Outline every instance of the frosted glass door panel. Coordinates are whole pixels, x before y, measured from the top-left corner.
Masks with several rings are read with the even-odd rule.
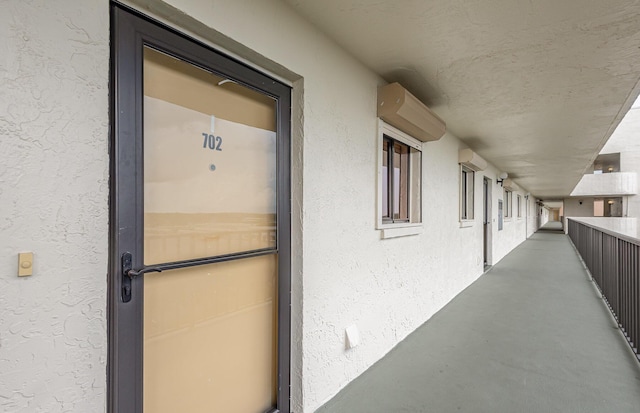
[[[144,298],[144,413],[174,413],[178,412],[201,413],[223,412],[228,413],[262,413],[274,404],[276,392],[276,271],[277,259],[275,255],[258,257],[145,275]]]
[[[276,201],[276,101],[269,97],[177,59],[149,48],[144,49],[144,264],[153,264],[228,254],[276,247],[275,219]]]

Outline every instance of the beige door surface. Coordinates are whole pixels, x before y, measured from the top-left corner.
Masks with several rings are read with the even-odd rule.
[[[264,255],[147,274],[144,279],[143,405],[145,413],[207,412],[260,413],[273,406],[276,396],[277,299],[276,208],[276,104],[272,98],[146,46],[144,56],[143,148],[144,152],[144,265],[151,265],[257,251],[264,251]]]

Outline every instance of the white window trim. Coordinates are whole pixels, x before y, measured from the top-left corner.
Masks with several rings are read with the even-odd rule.
[[[476,182],[476,171],[473,170],[460,164],[459,165],[459,204],[459,214],[460,228],[472,227],[475,222],[475,204],[476,190],[475,186]],[[462,173],[463,169],[467,171],[467,173],[473,173],[473,180],[473,198],[471,201],[472,205],[471,206],[473,218],[462,218],[462,190],[463,186],[462,177]]]
[[[518,220],[522,220],[523,218],[522,209],[522,197],[520,194],[516,194],[517,201],[516,202],[516,215]]]
[[[513,217],[513,192],[509,190],[504,189],[503,191],[504,205],[504,221],[510,221]],[[509,196],[506,194],[508,193],[512,194]],[[507,210],[509,213],[509,215],[506,214]]]
[[[414,223],[409,222],[393,223],[383,223],[382,216],[382,152],[384,137],[385,134],[396,140],[416,149],[423,153],[422,143],[409,135],[390,125],[378,118],[377,160],[377,194],[376,217],[376,229],[383,230],[382,235],[382,239],[408,235],[413,235],[421,233],[423,224],[422,222]],[[390,231],[388,230],[401,228],[417,228],[413,231]],[[423,198],[421,196],[421,203]],[[421,212],[423,209],[421,205]]]
[[[385,239],[422,234],[423,230],[422,224],[416,225],[418,224],[413,224],[413,226],[408,226],[395,228],[386,228],[381,230],[381,238]]]

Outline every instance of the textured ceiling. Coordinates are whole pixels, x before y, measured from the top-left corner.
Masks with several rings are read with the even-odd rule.
[[[405,0],[401,1],[345,0],[285,0],[297,11],[362,62],[390,82],[399,81],[445,120],[450,131],[536,196],[543,198],[560,198],[568,195],[640,92],[640,2],[627,0],[483,0]]]

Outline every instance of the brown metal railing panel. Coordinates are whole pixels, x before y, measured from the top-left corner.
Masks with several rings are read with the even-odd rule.
[[[629,316],[631,320],[630,323],[629,333],[633,344],[633,348],[637,351],[640,343],[640,273],[640,246],[636,245],[631,245],[632,255],[633,259],[632,260],[631,271],[629,272],[631,283],[629,290],[630,290],[630,296],[634,298],[629,302]]]
[[[602,238],[602,254],[598,254],[598,250],[592,252],[598,255],[603,263],[602,275],[601,277],[602,283],[606,285],[604,291],[610,306],[612,307],[612,310],[617,316],[620,312],[620,286],[618,279],[615,275],[617,272],[617,259],[618,239],[608,234],[600,233]]]
[[[628,342],[639,359],[638,350],[640,343],[640,239],[634,238],[588,224],[568,219],[568,235],[591,275],[594,282],[600,291],[611,312],[616,319]]]

